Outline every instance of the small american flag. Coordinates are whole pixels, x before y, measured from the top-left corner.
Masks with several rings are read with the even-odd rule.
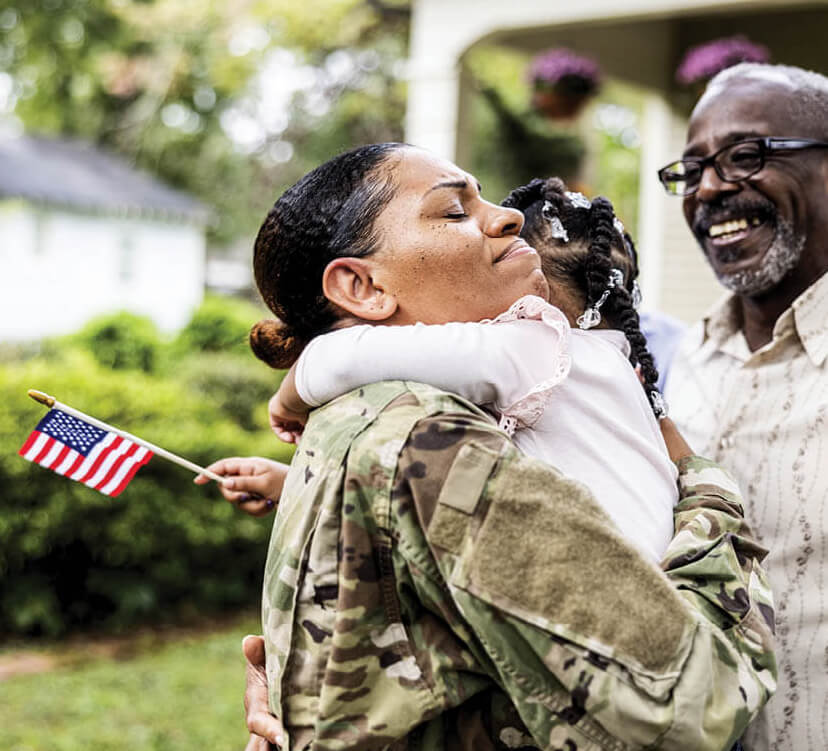
[[[148,462],[153,455],[149,449],[115,433],[101,429],[58,409],[52,409],[38,424],[19,452],[22,457],[95,489],[108,496],[115,497],[124,489],[139,468]]]

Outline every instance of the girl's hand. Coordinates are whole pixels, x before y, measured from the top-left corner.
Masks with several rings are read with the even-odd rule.
[[[688,456],[693,456],[694,452],[686,442],[673,421],[667,417],[659,419],[659,424],[668,452],[670,458],[673,462],[677,462],[681,459]]]
[[[256,517],[265,516],[275,509],[278,503],[288,469],[288,465],[259,457],[249,457],[245,458],[234,457],[223,459],[213,463],[207,469],[224,477],[219,489],[225,499],[246,513]],[[193,480],[197,484],[203,485],[210,481],[206,475],[200,474]]]
[[[273,395],[268,404],[270,426],[277,437],[284,442],[298,444],[308,417],[308,410],[297,411],[286,406],[282,398],[282,391],[281,389]]]

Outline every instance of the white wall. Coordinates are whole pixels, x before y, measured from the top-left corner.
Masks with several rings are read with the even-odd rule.
[[[101,313],[124,310],[149,316],[163,330],[170,331],[181,327],[202,299],[204,286],[205,252],[204,234],[202,228],[139,218],[116,218],[34,207],[19,201],[0,202],[0,340],[32,339],[75,331],[91,317]]]

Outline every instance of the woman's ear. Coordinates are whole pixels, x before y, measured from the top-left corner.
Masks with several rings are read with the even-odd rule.
[[[325,297],[335,305],[359,319],[370,321],[386,321],[397,311],[397,300],[373,280],[371,265],[363,259],[350,257],[334,259],[327,266],[323,274],[322,286]]]

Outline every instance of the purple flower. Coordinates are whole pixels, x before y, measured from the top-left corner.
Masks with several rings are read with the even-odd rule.
[[[690,84],[709,79],[722,70],[742,62],[764,63],[769,61],[770,53],[766,47],[749,41],[746,37],[740,35],[734,37],[718,39],[689,49],[682,60],[676,72],[676,80],[683,84]]]
[[[578,93],[586,95],[594,93],[599,88],[601,77],[601,71],[597,62],[587,57],[581,56],[566,48],[554,48],[540,54],[533,59],[529,68],[528,77],[534,88],[549,88],[562,89],[572,93]]]

